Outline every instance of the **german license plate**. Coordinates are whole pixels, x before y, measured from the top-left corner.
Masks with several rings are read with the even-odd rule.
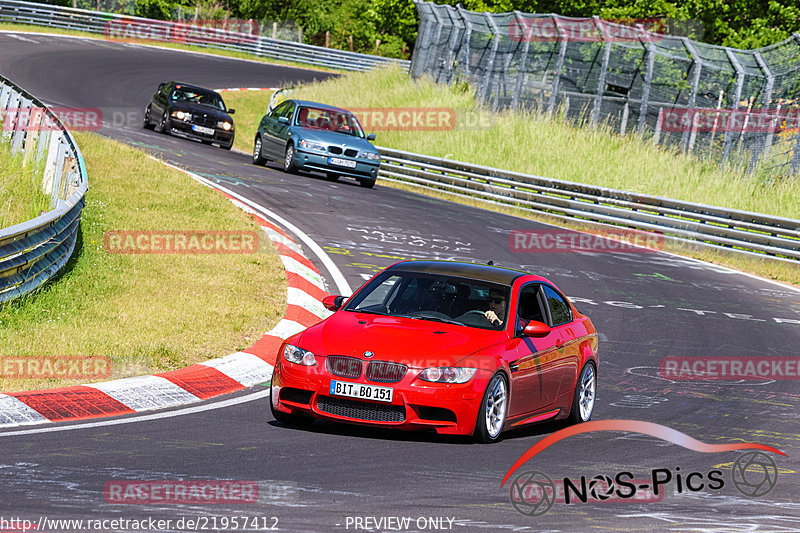
[[[193,125],[192,127],[193,131],[204,134],[209,135],[214,135],[215,132],[213,128],[210,128],[202,126],[197,125]]]
[[[345,396],[355,398],[387,402],[391,403],[393,395],[393,389],[388,387],[383,387],[364,384],[338,381],[331,381],[330,390],[331,395]]]
[[[348,160],[340,158],[330,157],[329,160],[329,164],[342,166],[350,168],[356,168],[356,161]]]

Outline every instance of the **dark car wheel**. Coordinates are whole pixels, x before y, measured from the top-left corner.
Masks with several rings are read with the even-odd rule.
[[[373,179],[360,179],[359,182],[361,187],[369,188],[373,188],[377,180]]]
[[[595,401],[596,389],[596,374],[595,367],[593,362],[588,362],[583,368],[578,378],[573,398],[572,406],[569,420],[572,424],[588,422],[591,418]]]
[[[270,385],[270,396],[269,400],[271,412],[275,420],[285,425],[292,425],[296,426],[309,425],[314,422],[313,418],[305,415],[301,415],[286,413],[276,410],[273,405],[272,398],[272,393],[273,389]]]
[[[284,168],[285,172],[293,174],[297,172],[297,168],[295,160],[295,151],[294,147],[292,143],[288,143],[285,151]]]
[[[145,111],[144,117],[143,126],[146,129],[153,129],[153,124],[151,124],[150,117],[151,108],[149,104]]]
[[[262,166],[266,164],[267,159],[263,157],[262,152],[262,143],[260,135],[256,135],[254,142],[254,147],[252,156],[252,160],[253,164]]]
[[[503,429],[505,421],[508,402],[508,388],[506,379],[502,373],[498,373],[493,376],[488,385],[482,399],[479,410],[474,433],[474,438],[479,442],[488,443],[497,442]]]
[[[164,112],[159,123],[155,129],[156,132],[162,133],[169,134],[169,122],[166,111]]]

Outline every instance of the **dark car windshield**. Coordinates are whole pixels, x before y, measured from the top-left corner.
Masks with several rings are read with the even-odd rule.
[[[385,272],[371,281],[348,302],[344,310],[435,321],[485,329],[499,330],[504,328],[507,318],[507,304],[510,290],[508,286],[465,278],[416,272],[393,271]],[[486,312],[493,308],[502,324],[492,323],[486,316]]]
[[[204,91],[197,89],[181,88],[177,88],[172,91],[170,98],[172,102],[184,102],[198,104],[213,108],[218,110],[225,111],[226,107],[219,95],[210,91]]]
[[[358,137],[364,137],[363,129],[355,116],[350,113],[309,106],[301,106],[295,120],[295,125],[307,128],[322,130],[326,130]]]

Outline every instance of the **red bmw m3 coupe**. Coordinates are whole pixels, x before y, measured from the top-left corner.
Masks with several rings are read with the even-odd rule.
[[[406,429],[432,429],[441,434],[473,435],[480,442],[496,442],[504,430],[535,422],[567,418],[576,423],[589,421],[594,407],[598,361],[598,338],[590,318],[580,313],[554,284],[538,275],[494,266],[444,261],[404,261],[387,268],[368,281],[352,297],[327,296],[322,303],[334,313],[319,323],[287,339],[280,349],[272,379],[270,401],[273,415],[280,423],[295,424],[316,419]]]

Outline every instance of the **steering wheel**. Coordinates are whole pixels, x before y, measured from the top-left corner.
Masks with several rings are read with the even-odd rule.
[[[485,311],[477,310],[470,310],[460,316],[464,317],[471,314],[478,314],[484,317],[485,319]]]

